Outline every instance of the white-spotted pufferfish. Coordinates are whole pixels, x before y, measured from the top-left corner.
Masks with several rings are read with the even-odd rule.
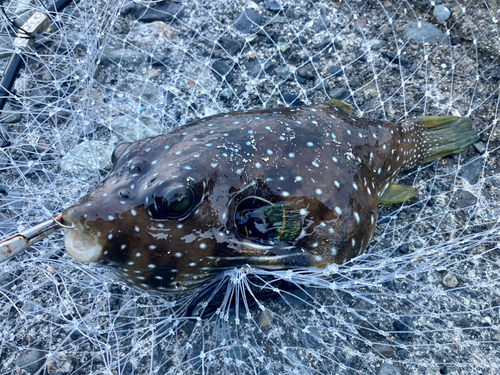
[[[393,183],[399,171],[463,150],[478,139],[469,119],[451,116],[427,117],[398,124],[352,116],[351,108],[337,100],[312,106],[239,112],[211,116],[157,137],[118,145],[113,154],[113,168],[108,177],[77,204],[63,212],[63,223],[74,228],[65,228],[65,246],[71,256],[82,262],[98,262],[112,267],[128,282],[144,288],[170,292],[198,287],[227,269],[246,265],[268,269],[323,268],[334,263],[341,264],[364,252],[374,233],[380,203],[398,203],[415,196],[415,188]]]

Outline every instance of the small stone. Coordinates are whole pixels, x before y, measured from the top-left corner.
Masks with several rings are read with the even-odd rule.
[[[125,115],[120,115],[113,120],[109,126],[119,138],[120,141],[124,141],[131,142],[146,138],[155,136],[161,134],[161,126],[157,123],[151,121],[147,123],[138,119]]]
[[[218,41],[218,42],[222,47],[226,51],[232,56],[236,55],[241,51],[243,47],[242,43],[239,42],[233,39],[224,37],[221,37]]]
[[[8,186],[4,184],[0,184],[0,194],[5,195],[3,196],[7,196],[8,194],[9,187]]]
[[[443,41],[447,36],[435,26],[426,22],[418,21],[419,22],[414,21],[406,24],[402,27],[409,39],[414,39],[415,41],[424,43],[439,42]]]
[[[299,96],[288,93],[285,93],[283,94],[282,95],[284,100],[287,105],[289,105],[300,106],[304,104],[298,97]]]
[[[289,50],[291,46],[290,43],[286,43],[280,42],[279,44],[278,42],[278,47],[282,53],[284,53]]]
[[[110,170],[112,165],[111,162],[111,156],[113,149],[108,142],[93,140],[90,141],[85,139],[85,141],[76,146],[76,147],[61,160],[61,169],[66,172],[73,173],[77,175],[82,173],[82,169],[93,173],[97,170]]]
[[[484,143],[480,141],[475,143],[474,142],[473,146],[479,154],[484,154],[486,152],[486,148]]]
[[[275,0],[269,0],[267,1],[266,2],[266,9],[270,11],[270,12],[277,13],[282,9],[281,5]]]
[[[433,11],[433,15],[435,16],[438,21],[447,21],[451,14],[450,10],[445,6],[443,5],[439,5],[435,7]]]
[[[30,374],[36,373],[43,365],[45,361],[43,352],[38,350],[23,350],[19,355],[15,362],[18,367]]]
[[[490,76],[491,78],[496,80],[500,78],[500,70],[496,69],[494,69],[490,72]]]
[[[458,285],[459,281],[458,280],[454,274],[450,272],[448,272],[443,279],[443,283],[446,287],[450,288],[454,288]]]
[[[317,33],[327,29],[330,25],[330,21],[322,18],[318,18],[314,23],[314,31]]]
[[[230,70],[232,70],[226,62],[221,60],[217,60],[219,61],[215,61],[212,65],[213,72],[216,79],[220,82],[222,81],[224,76],[227,82],[230,83],[234,80],[234,77]]]
[[[406,254],[409,253],[409,245],[406,243],[402,244],[402,245],[398,247],[398,251],[402,254]]]
[[[286,17],[290,20],[294,20],[296,17],[296,15],[294,9],[291,7],[289,7],[286,11],[285,13]]]
[[[372,346],[374,347],[373,348],[377,353],[386,358],[393,358],[395,357],[395,353],[393,349],[390,346],[386,345],[376,344]]]
[[[287,21],[286,17],[282,16],[276,16],[272,19],[271,23],[274,24],[280,24],[287,23]]]
[[[335,99],[342,100],[347,99],[350,95],[350,91],[344,88],[335,88],[331,90],[330,89],[329,95],[331,99]]]
[[[74,360],[68,355],[64,353],[59,352],[51,356],[51,357],[47,362],[47,368],[50,374],[69,374],[73,373],[74,367]]]
[[[377,375],[401,375],[400,369],[391,364],[384,362],[380,367],[377,373]]]
[[[401,63],[401,65],[406,66],[407,66],[411,65],[410,61],[406,58],[404,56],[398,55],[395,53],[391,51],[388,51],[383,54],[386,58],[390,60],[391,63],[397,64]]]
[[[287,80],[291,75],[290,71],[288,67],[284,67],[276,69],[276,73],[279,78],[283,80]]]
[[[265,309],[266,310],[261,311],[259,322],[260,327],[265,328],[263,327],[268,327],[273,325],[273,316],[271,312],[269,310]]]
[[[146,61],[146,57],[144,53],[136,50],[128,49],[119,47],[119,48],[112,47],[108,45],[104,49],[101,61],[102,64],[105,65],[115,64],[116,65],[120,64],[125,67],[136,67],[140,65],[145,61]]]
[[[297,69],[296,74],[301,77],[307,79],[313,79],[317,76],[316,71],[309,65],[307,65]]]
[[[399,337],[403,340],[405,341],[412,337],[413,335],[412,321],[410,317],[408,316],[401,316],[400,319],[394,321],[393,324],[394,329]]]
[[[256,60],[249,61],[246,65],[245,63],[245,67],[248,73],[254,78],[258,76],[262,70],[262,66],[259,60],[256,59]]]
[[[343,73],[341,67],[337,66],[334,65],[329,68],[328,71],[335,76],[342,76]]]
[[[383,48],[386,44],[387,43],[383,40],[381,39],[377,39],[372,41],[370,48],[373,51],[378,51]]]
[[[264,69],[266,73],[270,74],[273,70],[277,68],[277,63],[273,61],[267,61],[264,65]]]
[[[492,336],[492,340],[495,341],[500,341],[500,333],[496,333],[496,334]]]
[[[182,18],[184,14],[184,6],[179,4],[172,4],[163,2],[153,7],[140,5],[136,9],[134,13],[134,17],[138,20],[147,23],[155,22],[156,21],[171,22],[172,20]]]
[[[238,17],[233,21],[232,25],[238,30],[243,33],[250,33],[253,29],[261,24],[262,18],[259,12],[254,10],[250,10],[246,9],[238,15]]]
[[[483,162],[484,162],[483,158],[479,158],[468,162],[461,167],[462,174],[462,178],[466,180],[471,184],[473,185],[477,183],[482,172],[483,168]]]
[[[22,119],[22,110],[14,108],[9,102],[7,102],[0,116],[0,122],[5,123],[16,123],[21,121]]]
[[[221,91],[220,98],[225,101],[229,101],[233,96],[233,92],[231,88],[228,87]]]

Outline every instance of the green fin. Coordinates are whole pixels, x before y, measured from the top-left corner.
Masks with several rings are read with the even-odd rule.
[[[424,156],[423,163],[427,163],[442,157],[452,154],[462,152],[470,145],[476,142],[479,138],[477,134],[473,129],[471,120],[465,117],[449,116],[429,116],[418,118],[417,123],[421,130],[424,141],[423,148]]]
[[[343,111],[349,115],[352,115],[353,113],[354,112],[352,107],[345,103],[337,99],[330,99],[327,101],[330,105],[331,104],[338,107]]]
[[[418,191],[412,186],[409,186],[397,183],[393,183],[384,193],[380,198],[380,204],[390,205],[402,203],[418,195]]]

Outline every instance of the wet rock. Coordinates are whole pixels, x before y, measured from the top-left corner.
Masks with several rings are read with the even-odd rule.
[[[434,8],[433,13],[434,17],[435,16],[438,21],[446,21],[450,17],[451,13],[449,9],[446,6],[442,5],[438,5]]]
[[[399,337],[403,340],[405,341],[412,337],[413,335],[412,321],[410,317],[408,316],[403,316],[399,319],[394,321],[393,324],[394,329]]]
[[[213,72],[216,79],[220,82],[222,81],[224,76],[227,82],[230,83],[234,80],[234,77],[230,70],[232,70],[226,62],[221,60],[217,60],[219,61],[215,61],[212,65]]]
[[[262,18],[259,12],[254,10],[250,10],[246,9],[238,15],[236,19],[233,21],[232,25],[238,30],[243,33],[251,33],[252,29],[260,25],[262,21]]]
[[[329,95],[331,99],[335,99],[342,100],[347,99],[350,95],[350,91],[344,88],[335,88],[331,90],[330,89]]]
[[[249,61],[245,66],[246,69],[249,74],[250,75],[255,78],[256,77],[259,75],[262,69],[262,68],[261,64],[259,60],[251,60],[253,61]]]
[[[426,22],[418,21],[420,22],[411,22],[404,25],[403,29],[409,39],[413,39],[418,42],[428,43],[435,42],[439,42],[443,41],[447,36],[442,32],[435,26]]]
[[[383,48],[386,44],[386,42],[385,41],[381,39],[376,39],[378,40],[374,40],[371,45],[370,48],[372,51],[378,51]]]
[[[465,191],[461,191],[457,197],[456,201],[456,205],[460,208],[470,207],[476,204],[477,202],[477,198],[471,192],[467,191],[463,190]]]
[[[291,75],[290,71],[288,67],[284,67],[276,69],[276,73],[279,78],[283,80],[287,80]]]
[[[490,77],[493,79],[498,80],[500,77],[500,70],[496,69],[493,69],[490,74]]]
[[[40,351],[36,350],[23,350],[19,355],[15,362],[18,367],[30,374],[34,374],[41,368],[45,361],[44,357],[45,357],[44,353]]]
[[[283,93],[282,95],[285,102],[288,105],[300,106],[304,104],[298,97],[298,96],[293,94],[287,93]]]
[[[220,98],[225,101],[229,101],[233,96],[233,92],[231,88],[228,87],[221,91]]]
[[[218,41],[218,42],[231,56],[235,56],[236,55],[241,51],[243,47],[242,43],[239,42],[233,39],[224,37],[221,37]]]
[[[406,254],[409,253],[409,245],[406,243],[402,244],[402,245],[398,247],[398,251],[402,254]]]
[[[170,22],[174,19],[178,19],[183,17],[184,13],[184,6],[180,4],[171,4],[162,2],[156,6],[152,7],[144,6],[138,6],[134,12],[134,16],[136,19],[146,23],[154,22],[157,21]]]
[[[446,287],[450,288],[454,288],[458,285],[459,281],[458,280],[454,274],[450,272],[448,272],[443,279],[443,283]]]

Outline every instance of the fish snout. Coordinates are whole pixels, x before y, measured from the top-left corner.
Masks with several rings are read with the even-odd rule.
[[[71,207],[63,212],[61,221],[64,225],[63,232],[64,230],[65,247],[69,255],[78,261],[85,263],[95,262],[101,258],[103,254],[103,247],[92,237],[79,228],[78,221],[74,218],[75,209]]]

